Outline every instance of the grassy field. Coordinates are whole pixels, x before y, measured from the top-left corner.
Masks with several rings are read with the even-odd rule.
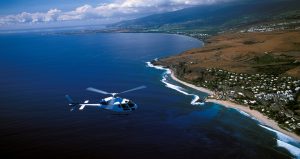
[[[179,55],[160,59],[161,64],[181,69],[177,66],[184,64],[189,73],[185,75],[187,79],[191,80],[198,77],[197,70],[201,68],[218,68],[239,73],[251,73],[249,74],[261,73],[278,75],[282,76],[287,75],[300,79],[300,31],[272,31],[274,32],[252,33],[227,33],[212,37],[206,40],[207,41],[205,47],[193,49],[185,52]]]

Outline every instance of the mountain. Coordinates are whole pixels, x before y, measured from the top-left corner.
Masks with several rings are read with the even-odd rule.
[[[188,30],[208,28],[220,30],[233,27],[237,27],[241,26],[273,20],[284,19],[300,19],[300,0],[269,0],[259,1],[243,1],[239,2],[225,3],[210,5],[203,5],[171,12],[159,14],[152,15],[137,19],[119,22],[108,26],[112,28],[127,29],[147,29],[170,30]]]

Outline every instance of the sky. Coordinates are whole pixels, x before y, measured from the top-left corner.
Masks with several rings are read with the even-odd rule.
[[[42,27],[62,26],[83,25],[103,25],[120,21],[137,18],[153,14],[177,10],[198,5],[213,4],[232,0],[0,0],[0,29],[12,29]]]

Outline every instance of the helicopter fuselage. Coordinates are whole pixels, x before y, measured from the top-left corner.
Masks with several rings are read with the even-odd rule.
[[[79,110],[83,110],[86,107],[97,107],[108,110],[118,112],[129,112],[137,109],[138,106],[130,100],[125,98],[115,97],[106,97],[108,98],[101,99],[100,102],[94,103],[89,103],[89,100],[85,100],[84,103],[70,103],[69,105],[74,108],[75,106],[79,106]]]
[[[125,98],[115,97],[108,97],[106,98],[105,98],[100,101],[101,107],[102,108],[115,111],[118,112],[125,112],[132,111],[137,109],[137,104],[134,103],[130,100]]]
[[[138,106],[135,103],[128,99],[124,98],[117,97],[118,94],[121,94],[130,92],[146,88],[146,86],[141,86],[131,89],[118,93],[111,93],[101,90],[92,87],[88,87],[86,90],[102,94],[109,94],[113,96],[101,99],[98,103],[89,103],[89,100],[84,101],[84,103],[80,103],[74,102],[70,96],[69,95],[65,95],[66,98],[69,102],[69,106],[72,106],[71,111],[74,110],[75,107],[80,106],[79,109],[79,110],[83,110],[86,106],[90,106],[99,107],[104,109],[113,111],[118,112],[129,112],[137,109]]]

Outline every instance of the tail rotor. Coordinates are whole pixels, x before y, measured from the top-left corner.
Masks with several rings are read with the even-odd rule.
[[[70,108],[71,107],[70,111],[72,111],[76,108],[75,107],[79,105],[79,103],[73,101],[73,100],[69,95],[65,95],[65,98],[68,100],[69,104]]]

